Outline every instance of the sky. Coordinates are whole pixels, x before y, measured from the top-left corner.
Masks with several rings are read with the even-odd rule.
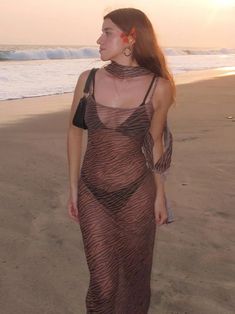
[[[16,44],[67,45],[96,45],[96,41],[100,34],[104,15],[112,10],[123,7],[132,7],[140,9],[146,13],[153,25],[160,45],[167,47],[229,48],[235,48],[235,0],[123,0],[101,0],[9,0],[0,0],[0,44]]]

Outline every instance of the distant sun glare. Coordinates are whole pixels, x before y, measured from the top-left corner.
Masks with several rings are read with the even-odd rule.
[[[235,6],[235,0],[215,0],[215,2],[218,6],[223,7]]]

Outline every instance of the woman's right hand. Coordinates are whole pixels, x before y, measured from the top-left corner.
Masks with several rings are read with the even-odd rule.
[[[69,216],[78,223],[79,223],[79,213],[77,205],[77,193],[74,193],[69,196],[68,204],[68,208]]]

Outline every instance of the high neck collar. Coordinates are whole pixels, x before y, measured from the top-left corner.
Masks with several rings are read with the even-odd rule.
[[[116,77],[121,78],[129,78],[138,76],[145,75],[152,73],[150,70],[145,68],[146,67],[138,66],[132,66],[122,65],[114,61],[111,61],[111,63],[105,66],[104,69],[111,74]]]

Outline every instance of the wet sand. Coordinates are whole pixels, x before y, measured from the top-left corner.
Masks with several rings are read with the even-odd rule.
[[[174,136],[174,152],[172,165],[166,186],[168,196],[171,201],[175,216],[175,222],[167,226],[161,226],[156,238],[152,276],[152,294],[150,314],[180,313],[201,314],[225,314],[234,313],[235,304],[234,261],[234,211],[235,197],[234,193],[235,153],[235,76],[226,76],[177,86],[177,106],[170,109],[169,116],[169,124]],[[72,93],[59,96],[50,96],[0,102],[1,125],[0,132],[1,149],[0,184],[0,206],[1,218],[0,222],[1,256],[1,291],[0,295],[1,313],[8,314],[85,314],[85,299],[89,278],[79,225],[70,219],[67,213],[68,182],[66,148],[66,134],[69,111],[72,100]],[[47,108],[47,113],[41,108]]]

